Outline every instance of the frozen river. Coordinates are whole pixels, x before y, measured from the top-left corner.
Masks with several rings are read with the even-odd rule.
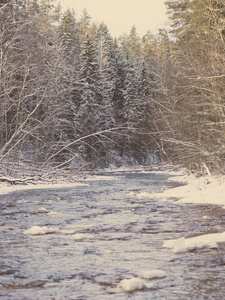
[[[195,299],[224,299],[225,291],[225,244],[221,243],[218,248],[207,248],[175,254],[171,249],[162,247],[165,240],[224,231],[225,221],[223,210],[217,206],[177,204],[173,201],[161,201],[160,199],[135,197],[135,195],[142,192],[155,193],[178,185],[168,173],[137,169],[136,170],[107,172],[98,175],[95,180],[85,181],[87,185],[70,188],[19,191],[0,196],[0,298],[17,300],[34,299],[46,300],[55,299],[99,300],[130,299],[178,300]],[[123,285],[125,279],[132,279],[127,285]],[[155,272],[153,278],[145,279]],[[208,218],[203,218],[207,214]]]

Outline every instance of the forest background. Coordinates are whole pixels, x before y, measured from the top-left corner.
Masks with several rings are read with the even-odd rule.
[[[217,171],[224,173],[225,145],[225,39],[225,0],[177,0],[165,2],[171,22],[172,28],[171,32],[162,29],[154,36],[149,30],[142,38],[138,35],[134,25],[129,33],[113,40],[107,27],[104,23],[97,25],[91,22],[91,18],[85,9],[79,21],[73,9],[62,12],[60,5],[51,0],[0,0],[0,173],[2,177],[14,176],[35,176],[46,173],[50,174],[72,168],[76,170],[99,168],[129,164],[150,164],[166,161],[182,165],[189,169],[200,173]]]

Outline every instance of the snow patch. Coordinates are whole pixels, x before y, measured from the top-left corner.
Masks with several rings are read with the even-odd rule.
[[[225,206],[225,177],[221,176],[217,178],[215,177],[205,177],[197,178],[192,175],[188,175],[190,176],[185,176],[180,178],[180,182],[186,183],[186,185],[164,190],[162,193],[156,193],[151,194],[151,198],[164,199],[177,198],[178,200],[174,202],[178,204],[180,203],[187,204],[204,204],[208,205],[209,204]],[[169,177],[169,182],[171,179]]]

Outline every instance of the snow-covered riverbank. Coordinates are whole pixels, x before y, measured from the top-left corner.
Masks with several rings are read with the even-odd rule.
[[[225,176],[205,176],[197,178],[193,175],[183,175],[180,172],[179,176],[176,176],[169,179],[172,180],[185,183],[186,185],[166,190],[162,193],[156,194],[153,196],[165,199],[177,198],[176,203],[199,204],[205,204],[220,205],[225,208]]]

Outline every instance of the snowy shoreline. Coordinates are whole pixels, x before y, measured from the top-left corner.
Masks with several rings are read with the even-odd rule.
[[[221,206],[225,209],[225,176],[222,175],[218,176],[203,176],[198,178],[191,174],[192,175],[181,175],[170,178],[169,180],[171,180],[184,183],[184,185],[182,186],[169,189],[166,190],[162,193],[155,194],[154,197],[166,199],[175,198],[179,200],[175,201],[178,205],[179,203],[186,204],[198,204],[213,205],[217,205]]]

